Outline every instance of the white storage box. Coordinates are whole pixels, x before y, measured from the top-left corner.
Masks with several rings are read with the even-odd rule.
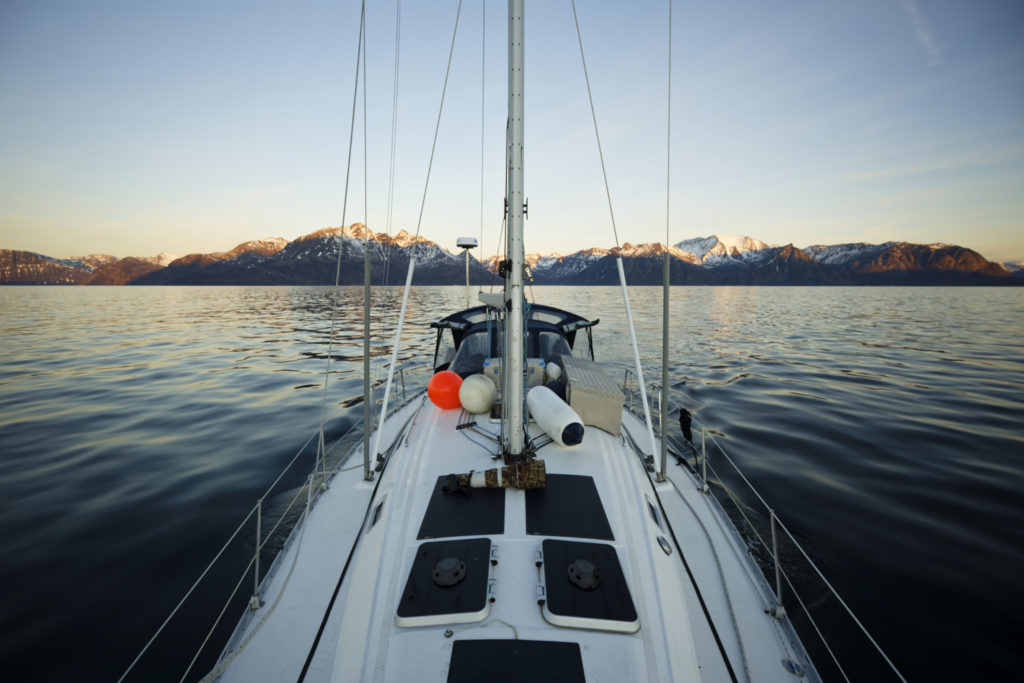
[[[528,358],[527,365],[526,386],[531,387],[545,384],[544,380],[546,363],[544,359],[538,358]],[[498,388],[500,394],[502,388],[501,377],[501,358],[495,357],[486,359],[483,364],[483,374],[491,379]]]

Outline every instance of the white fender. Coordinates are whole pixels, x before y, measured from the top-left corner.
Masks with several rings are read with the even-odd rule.
[[[557,380],[561,377],[562,371],[559,365],[553,362],[547,364],[545,367],[545,377],[546,381]]]
[[[527,395],[527,404],[530,414],[540,427],[558,444],[564,446],[575,446],[583,440],[584,428],[581,418],[568,404],[563,401],[552,391],[544,386],[537,386],[530,389]]]
[[[484,375],[480,374],[475,374],[466,378],[459,387],[459,399],[463,408],[474,415],[489,412],[497,396],[497,389],[493,381]]]

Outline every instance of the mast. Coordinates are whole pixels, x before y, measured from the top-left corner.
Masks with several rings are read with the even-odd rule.
[[[512,459],[522,458],[524,450],[524,408],[523,391],[524,365],[523,268],[524,264],[523,223],[524,214],[523,151],[524,127],[523,123],[524,57],[524,0],[509,0],[509,79],[508,118],[509,122],[507,190],[508,218],[506,253],[509,265],[505,280],[506,316],[506,328],[504,337],[503,382],[503,431],[505,435],[505,453]]]

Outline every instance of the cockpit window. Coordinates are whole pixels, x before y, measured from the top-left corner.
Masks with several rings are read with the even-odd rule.
[[[558,314],[546,312],[538,309],[533,309],[531,312],[531,319],[536,320],[554,325],[560,325],[564,320],[564,316]]]
[[[488,349],[487,330],[481,330],[467,334],[463,339],[458,351],[449,369],[464,376],[482,371],[484,361],[488,358],[501,358],[501,337],[497,328],[491,328],[490,333],[490,348]],[[527,358],[541,358],[547,361],[555,360],[563,355],[572,355],[567,341],[560,333],[550,330],[529,329],[527,333]]]
[[[547,360],[551,360],[564,355],[570,355],[571,353],[568,343],[562,335],[551,331],[537,331],[535,334],[531,333],[530,337],[536,346],[535,353],[529,353],[530,357],[538,357]]]
[[[463,339],[449,369],[463,376],[481,372],[484,360],[490,357],[501,357],[501,343],[499,331],[495,328],[490,330],[491,342],[488,350],[488,330],[482,330],[468,334]]]

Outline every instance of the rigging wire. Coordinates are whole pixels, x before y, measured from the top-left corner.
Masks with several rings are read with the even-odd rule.
[[[365,38],[365,0],[361,8],[360,24],[357,49],[356,69],[350,127],[349,144],[344,188],[341,229],[338,238],[338,249],[334,287],[332,293],[331,322],[321,404],[317,460],[322,462],[325,481],[326,479],[326,453],[324,431],[330,370],[336,326],[336,315],[338,304],[338,291],[341,279],[341,267],[348,196],[357,100],[358,102],[359,72],[363,50],[363,42]]]
[[[395,181],[395,166],[398,108],[400,51],[401,21],[401,0],[397,0],[396,7],[394,68],[393,75],[392,118],[391,127],[389,173],[385,227],[387,236],[391,237],[392,227]],[[392,245],[389,238],[385,252],[382,281],[383,285],[388,285]]]
[[[379,452],[383,429],[387,414],[387,406],[397,363],[397,358],[408,302],[416,260],[422,221],[436,147],[452,60],[462,4],[462,0],[459,0],[452,35],[431,150],[414,240],[397,324],[383,400],[373,452]]]
[[[635,330],[617,232],[611,196],[598,128],[595,110],[584,52],[580,28],[575,4],[575,0],[571,0],[573,14],[592,118],[613,232],[618,253],[616,261],[634,358],[635,370],[640,390],[645,420],[650,443],[652,458],[658,450],[653,427],[642,370]]]
[[[671,164],[671,113],[672,83],[672,0],[668,0],[668,54],[667,77],[667,117],[666,146],[666,223],[665,227],[666,241],[666,254],[670,243],[670,220]]]
[[[505,243],[505,233],[507,226],[508,213],[507,196],[506,196],[503,209],[501,226],[497,244],[492,261],[493,267],[491,270],[490,292],[493,293],[496,285],[496,281],[500,260],[507,256],[503,250]],[[505,174],[503,187],[507,190],[509,180],[508,176],[509,158],[509,140],[510,132],[508,119],[506,119],[505,154],[504,172]]]
[[[363,440],[364,480],[371,480],[373,476],[369,451],[369,434],[371,426],[372,402],[371,393],[372,389],[370,351],[371,347],[370,322],[370,305],[372,260],[370,250],[370,235],[368,209],[368,127],[367,104],[367,78],[366,74],[367,56],[367,43],[365,36],[362,42],[363,94],[363,150],[364,154],[363,175],[364,203],[363,260],[364,264],[363,343]]]
[[[571,0],[573,14],[580,52],[593,124],[607,200],[616,248],[620,247],[612,201],[598,128],[595,109],[591,92],[591,87],[584,52],[581,34],[575,4],[575,0]]]
[[[482,17],[481,22],[481,117],[480,132],[481,136],[480,151],[480,225],[479,254],[484,255],[484,184],[485,152],[485,111],[486,41],[486,0],[481,0]]]
[[[392,115],[390,137],[387,198],[385,224],[385,234],[388,238],[379,249],[382,262],[380,282],[385,288],[389,285],[390,268],[393,245],[391,240],[395,189],[398,113],[401,29],[401,0],[397,0],[395,16],[395,43],[393,72]],[[364,392],[373,412],[376,405],[377,388],[383,383],[385,350],[380,344],[377,349],[368,352],[371,357],[373,384],[369,392]],[[364,91],[364,106],[366,101],[366,96]],[[364,139],[364,150],[367,144]],[[387,296],[385,291],[381,296]],[[366,116],[364,109],[364,121]]]
[[[666,477],[668,447],[667,438],[669,381],[668,358],[670,327],[670,295],[671,274],[669,246],[670,242],[671,154],[671,92],[672,78],[671,74],[672,58],[672,0],[668,0],[668,42],[666,150],[666,200],[665,251],[663,257],[663,269],[662,362],[660,419],[661,435],[660,466],[657,477],[658,481],[663,481]]]

